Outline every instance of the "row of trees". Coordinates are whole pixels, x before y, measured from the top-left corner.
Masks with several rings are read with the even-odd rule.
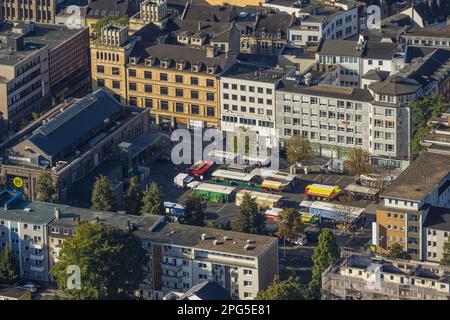
[[[287,159],[289,163],[294,164],[298,162],[307,161],[311,159],[313,153],[313,149],[310,141],[306,138],[302,137],[298,135],[294,135],[287,141],[285,146]],[[364,174],[369,173],[373,170],[370,160],[371,156],[369,152],[361,148],[353,148],[350,152],[348,159],[346,163],[349,171],[357,176]]]

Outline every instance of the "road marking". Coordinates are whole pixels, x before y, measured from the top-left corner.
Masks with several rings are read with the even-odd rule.
[[[218,213],[223,210],[226,206],[226,204],[224,205],[220,208],[219,209],[219,210],[215,212]]]

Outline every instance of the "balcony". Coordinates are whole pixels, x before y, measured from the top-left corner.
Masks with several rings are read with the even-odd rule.
[[[44,255],[42,254],[30,254],[30,259],[35,260],[40,260],[38,261],[44,260]]]
[[[162,281],[170,283],[175,283],[177,284],[182,282],[182,278],[177,276],[178,275],[172,276],[166,274],[161,276]]]
[[[42,243],[31,243],[30,246],[31,248],[36,249],[43,249],[43,247]]]
[[[161,263],[161,266],[163,270],[166,270],[171,271],[177,273],[181,270],[182,266],[180,265],[175,265],[167,263]]]
[[[30,268],[31,271],[39,272],[43,272],[44,270],[44,266],[35,266],[31,265]]]
[[[187,259],[192,259],[192,253],[187,253],[172,251],[166,250],[165,252],[164,250],[164,255],[167,256],[180,258]]]

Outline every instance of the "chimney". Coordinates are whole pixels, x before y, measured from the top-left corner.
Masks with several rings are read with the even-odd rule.
[[[61,214],[60,209],[56,207],[54,209],[54,213],[55,219],[59,220],[61,216],[60,216]]]
[[[216,48],[212,46],[208,46],[207,48],[206,46],[206,57],[209,58],[214,58],[216,55]]]

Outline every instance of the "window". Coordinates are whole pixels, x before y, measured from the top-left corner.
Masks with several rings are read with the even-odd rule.
[[[198,115],[200,112],[199,106],[197,105],[191,105],[191,114]]]
[[[177,87],[176,92],[176,96],[179,97],[183,97],[183,89],[178,89]]]
[[[116,67],[112,67],[112,74],[115,75],[120,75],[120,69]]]
[[[252,270],[246,269],[244,269],[243,272],[244,275],[252,275],[253,274]]]
[[[103,79],[97,79],[97,83],[98,87],[105,87],[105,80]]]
[[[206,86],[209,87],[214,87],[214,81],[210,79],[207,79],[206,82]]]
[[[190,78],[191,84],[192,85],[198,85],[199,83],[198,78],[196,77],[192,77]]]
[[[210,117],[215,117],[215,109],[212,107],[207,107],[207,116]]]
[[[162,87],[164,86],[160,87],[160,94],[163,95],[168,95],[168,87]]]
[[[176,75],[175,78],[175,82],[178,83],[183,83],[183,76],[179,75]]]
[[[206,96],[208,101],[214,101],[215,97],[214,93],[207,93],[207,94]]]
[[[162,101],[161,100],[160,105],[161,110],[168,110],[168,101]]]
[[[163,81],[167,81],[168,79],[168,77],[166,73],[160,73],[160,80]]]
[[[137,97],[130,97],[130,105],[133,106],[137,106]]]
[[[145,99],[145,107],[150,108],[154,107],[153,106],[153,100],[151,99]]]
[[[97,73],[104,73],[104,66],[98,65],[97,68]]]
[[[132,69],[129,69],[128,75],[131,77],[136,77],[136,70]]]
[[[118,81],[114,80],[113,82],[112,80],[112,87],[116,89],[120,89],[120,81]]]
[[[252,287],[252,283],[253,282],[249,281],[244,280],[244,287]]]
[[[199,98],[199,94],[198,91],[191,91],[191,98],[193,99],[197,99]]]
[[[144,87],[145,92],[150,93],[152,92],[152,85],[146,84]]]
[[[137,87],[137,84],[135,83],[129,83],[129,90],[134,91],[136,91]]]
[[[152,77],[152,72],[150,71],[145,71],[144,74],[144,78],[147,79],[151,79]]]
[[[183,103],[176,103],[176,112],[178,112],[183,113],[184,111],[184,107]]]
[[[227,83],[223,83],[223,87],[224,89],[228,89],[229,88],[229,84]]]

